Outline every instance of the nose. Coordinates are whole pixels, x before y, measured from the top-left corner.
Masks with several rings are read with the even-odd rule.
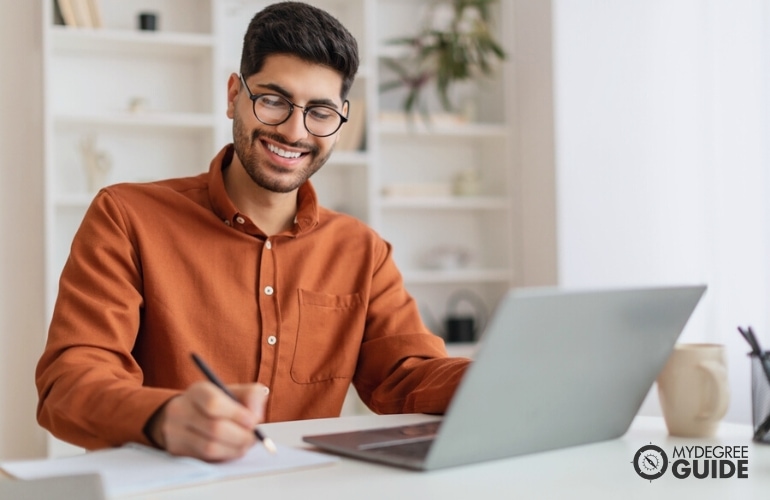
[[[281,124],[276,126],[276,131],[280,134],[284,136],[289,143],[294,143],[306,139],[309,134],[304,124],[304,120],[303,109],[297,106],[294,109],[288,120]]]

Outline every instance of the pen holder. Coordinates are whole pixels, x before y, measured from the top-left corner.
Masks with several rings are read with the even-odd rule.
[[[752,402],[754,435],[753,441],[770,444],[770,382],[767,369],[763,364],[770,362],[770,360],[764,360],[759,356],[752,353],[750,355],[752,370]],[[770,356],[770,353],[765,352],[765,356]]]

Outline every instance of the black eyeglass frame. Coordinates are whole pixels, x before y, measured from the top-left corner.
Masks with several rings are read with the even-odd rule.
[[[295,108],[301,108],[303,115],[303,125],[309,134],[321,138],[332,136],[340,129],[342,125],[348,121],[348,117],[343,114],[332,107],[320,104],[316,104],[303,106],[294,103],[286,97],[279,94],[271,93],[267,93],[253,94],[245,80],[242,74],[238,74],[242,84],[249,94],[249,98],[252,102],[252,111],[256,119],[267,126],[277,126],[282,124],[289,120],[292,115]],[[270,96],[280,98],[289,104],[289,111],[285,119],[275,123],[269,123],[264,121],[257,115],[255,106],[257,99],[263,96]],[[336,113],[340,118],[340,122],[333,132],[328,134],[320,135],[313,132],[308,128],[306,121],[308,112],[314,108],[322,108]],[[342,102],[344,108],[347,104],[348,114],[349,112],[350,102],[346,100]]]

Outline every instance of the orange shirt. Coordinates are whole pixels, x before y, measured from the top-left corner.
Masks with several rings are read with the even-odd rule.
[[[421,322],[414,299],[405,291],[389,245],[359,220],[320,207],[310,182],[300,188],[295,226],[290,230],[267,238],[247,217],[239,213],[226,193],[221,172],[232,161],[233,147],[227,146],[213,160],[208,174],[144,184],[121,184],[102,189],[89,208],[74,239],[62,276],[47,343],[36,370],[39,422],[59,438],[90,449],[132,442],[149,443],[142,430],[149,417],[166,401],[202,377],[189,356],[193,351],[201,354],[226,383],[259,381],[270,388],[265,420],[276,421],[338,416],[351,381],[364,402],[377,413],[443,413],[470,360],[447,357],[442,339],[430,333]]]

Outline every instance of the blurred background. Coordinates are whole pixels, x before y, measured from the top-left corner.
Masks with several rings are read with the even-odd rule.
[[[453,292],[470,291],[489,310],[506,287],[551,285],[586,288],[706,283],[709,287],[680,341],[726,343],[732,399],[726,420],[749,423],[751,412],[748,350],[736,327],[751,325],[765,345],[770,345],[768,318],[768,135],[770,67],[770,3],[759,0],[500,0],[492,26],[507,55],[493,76],[454,95],[461,102],[453,113],[429,103],[434,125],[409,127],[402,111],[403,93],[381,93],[380,85],[389,78],[387,58],[402,60],[406,56],[385,43],[389,38],[419,32],[418,15],[405,17],[406,0],[329,0],[314,2],[338,14],[361,42],[364,66],[350,97],[363,107],[363,132],[318,175],[321,201],[365,220],[396,245],[398,263],[433,329],[440,334]],[[159,170],[165,165],[189,165],[191,174],[206,169],[211,155],[228,140],[228,124],[223,115],[225,79],[236,64],[245,23],[266,2],[243,0],[102,0],[102,27],[74,28],[56,16],[55,0],[0,1],[0,301],[0,458],[34,457],[49,453],[49,440],[35,422],[34,368],[42,348],[58,275],[73,231],[95,188],[88,180],[87,158],[107,174],[95,183],[188,174],[188,170]],[[127,150],[148,149],[158,153],[146,171],[132,172]],[[139,32],[138,17],[141,12],[158,14],[155,39]],[[641,413],[658,414],[657,394],[652,390]]]

